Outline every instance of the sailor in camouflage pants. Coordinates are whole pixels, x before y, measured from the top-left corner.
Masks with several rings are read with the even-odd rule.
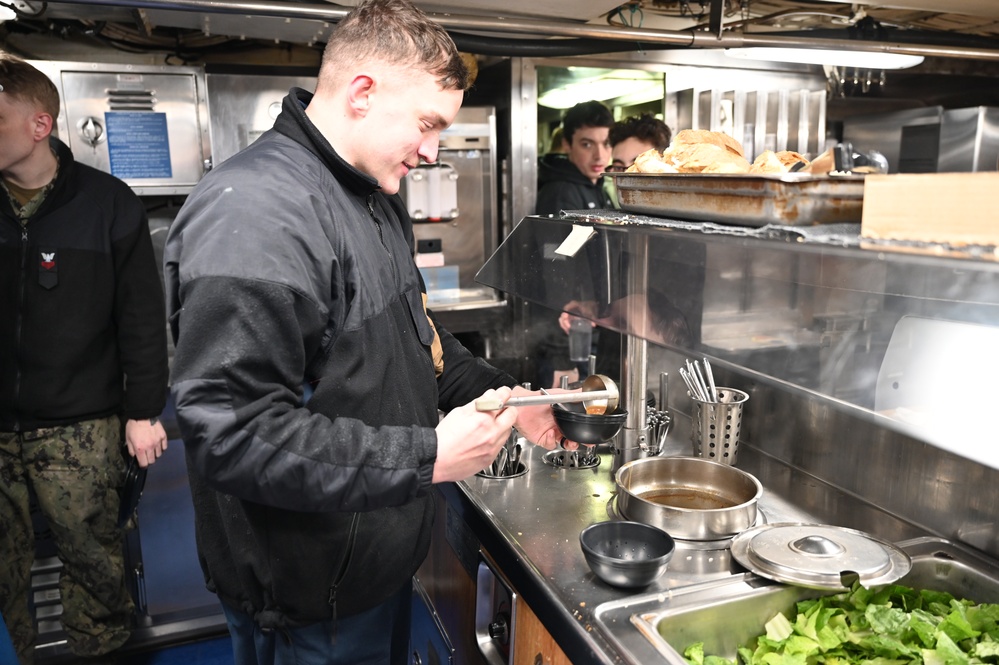
[[[50,526],[63,568],[59,583],[63,608],[62,623],[73,651],[78,654],[99,654],[118,648],[128,639],[134,605],[124,582],[123,531],[117,527],[119,500],[118,491],[124,481],[125,463],[121,450],[121,421],[115,416],[59,427],[45,428],[19,433],[0,432],[0,535],[0,609],[23,664],[32,664],[35,629],[28,607],[31,568],[35,552],[33,527],[29,506],[29,483],[36,495],[39,508]]]

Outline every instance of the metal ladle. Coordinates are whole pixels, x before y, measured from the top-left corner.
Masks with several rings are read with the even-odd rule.
[[[568,410],[562,402],[557,402],[553,404],[557,408],[564,410]],[[547,391],[547,390],[543,388],[539,388],[540,392],[544,395],[548,396],[552,394]]]
[[[615,412],[619,404],[619,391],[614,381],[604,375],[593,374],[584,379],[581,392],[517,397],[512,397],[504,402],[497,398],[480,398],[475,401],[477,411],[489,411],[498,410],[510,406],[530,406],[552,404],[582,403],[587,413],[593,415],[610,414]]]

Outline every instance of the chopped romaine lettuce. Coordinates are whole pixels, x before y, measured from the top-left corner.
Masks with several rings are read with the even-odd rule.
[[[682,654],[691,665],[999,665],[999,604],[976,604],[967,600],[959,600],[945,592],[913,589],[896,583],[869,590],[856,583],[849,591],[798,602],[793,620],[779,612],[764,625],[765,633],[738,649],[735,661],[705,653],[703,641],[690,645]]]

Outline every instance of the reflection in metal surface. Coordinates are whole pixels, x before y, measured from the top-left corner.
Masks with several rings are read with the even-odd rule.
[[[907,315],[999,327],[999,264],[991,261],[950,259],[859,249],[857,228],[752,228],[680,223],[675,229],[666,220],[599,210],[597,214],[568,213],[565,219],[527,217],[479,272],[477,280],[558,311],[571,302],[602,327],[690,353],[707,355],[724,366],[737,367],[874,413],[879,369],[896,325]],[[586,221],[597,231],[595,237],[575,256],[550,259],[538,248],[564,240],[572,225]],[[926,441],[926,429],[884,417],[884,425]],[[992,348],[966,349],[966,357],[981,360],[995,357]],[[958,454],[978,458],[968,441],[961,440],[953,448]],[[970,395],[970,402],[989,410],[985,395]],[[635,271],[649,274],[644,286],[632,283]],[[948,422],[937,422],[937,431],[946,430]],[[677,323],[689,334],[678,333]]]

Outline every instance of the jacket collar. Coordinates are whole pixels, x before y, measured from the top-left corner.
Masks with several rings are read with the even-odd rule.
[[[53,201],[62,200],[68,190],[67,182],[76,174],[76,163],[70,148],[57,137],[49,135],[49,146],[56,156],[58,163],[55,179],[51,184],[51,190],[45,195],[45,199],[38,208],[32,213],[32,217],[37,216],[39,212],[44,211],[54,205]],[[17,214],[4,190],[0,189],[0,212],[16,218]]]
[[[282,102],[282,111],[277,118],[274,125],[275,130],[301,144],[318,157],[336,178],[357,195],[366,196],[380,189],[378,182],[369,176],[354,168],[341,157],[305,113],[305,109],[314,95],[300,88],[292,88]]]
[[[584,186],[597,188],[602,187],[603,175],[595,183],[582,173],[566,156],[546,155],[539,162],[539,184],[543,185],[552,182],[568,182]]]

